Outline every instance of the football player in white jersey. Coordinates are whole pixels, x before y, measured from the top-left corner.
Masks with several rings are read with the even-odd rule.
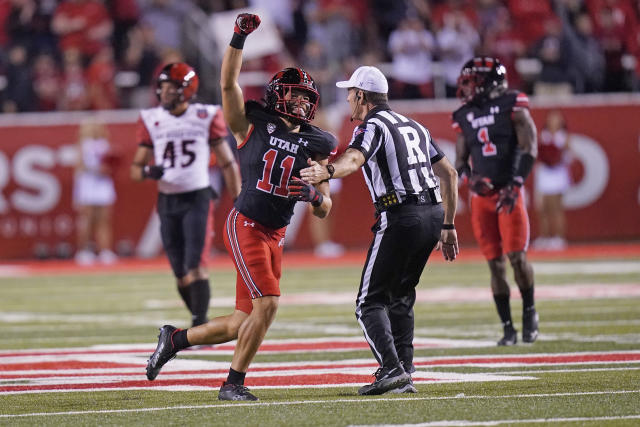
[[[225,139],[227,131],[220,106],[189,102],[198,90],[199,79],[192,67],[185,63],[173,63],[165,66],[158,77],[156,92],[161,106],[141,111],[137,132],[138,147],[131,168],[131,179],[138,181],[149,179],[157,180],[159,193],[157,207],[161,223],[162,242],[177,280],[178,291],[192,315],[192,326],[206,323],[210,296],[209,280],[206,265],[205,241],[212,228],[210,214],[212,194],[209,176],[209,162],[212,150],[222,171],[228,192],[234,199],[238,196],[241,186],[239,169],[233,153]]]

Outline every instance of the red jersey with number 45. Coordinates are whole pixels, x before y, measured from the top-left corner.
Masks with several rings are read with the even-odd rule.
[[[483,103],[468,102],[454,112],[452,126],[456,132],[462,133],[470,153],[472,172],[490,178],[494,185],[499,188],[507,184],[513,177],[513,160],[517,143],[517,138],[512,119],[512,113],[529,107],[528,97],[522,92],[510,90],[494,99],[485,99]]]
[[[296,201],[288,199],[288,180],[293,176],[300,177],[300,170],[307,167],[307,159],[319,160],[328,158],[337,145],[336,139],[329,133],[309,124],[302,124],[299,132],[290,132],[279,116],[269,112],[260,104],[254,101],[248,101],[245,106],[246,116],[252,126],[246,139],[238,147],[242,184],[241,192],[235,203],[236,209],[246,216],[271,229],[279,229],[289,224]]]
[[[142,110],[138,121],[137,138],[139,144],[153,149],[155,165],[162,165],[165,169],[163,176],[158,182],[158,189],[161,193],[168,194],[184,193],[205,188],[209,186],[210,141],[225,137],[227,133],[226,125],[223,118],[221,106],[215,105],[194,103],[189,105],[185,112],[179,116],[174,116],[161,107]]]

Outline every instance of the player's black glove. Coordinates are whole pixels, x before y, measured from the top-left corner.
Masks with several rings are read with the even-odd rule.
[[[521,177],[515,177],[511,182],[500,190],[496,207],[496,211],[499,213],[504,210],[507,213],[511,213],[515,206],[523,181]]]
[[[162,166],[156,165],[145,165],[142,170],[142,174],[144,178],[147,178],[157,180],[161,179],[164,173],[164,169]]]
[[[253,31],[257,29],[261,22],[261,21],[258,15],[246,13],[243,13],[238,15],[235,22],[234,31],[235,33],[246,36],[253,32]]]
[[[486,196],[490,194],[494,190],[494,186],[490,178],[486,177],[476,174],[472,174],[469,180],[469,189],[473,192],[481,196]]]
[[[292,177],[288,183],[288,197],[299,201],[310,202],[312,206],[317,207],[321,205],[323,200],[323,195],[312,185],[296,177]]]

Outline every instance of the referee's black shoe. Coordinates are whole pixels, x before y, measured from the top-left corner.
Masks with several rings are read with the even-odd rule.
[[[172,337],[177,328],[170,325],[165,325],[160,328],[160,333],[158,336],[158,341],[157,348],[148,361],[146,369],[146,373],[148,380],[154,380],[157,376],[164,365],[169,361],[175,357],[177,352],[174,349]]]
[[[511,346],[517,344],[517,332],[510,322],[509,324],[505,325],[503,329],[504,329],[504,335],[497,343],[498,346]]]
[[[375,381],[371,384],[365,385],[358,390],[359,395],[379,395],[385,393],[390,390],[398,388],[410,383],[411,378],[403,369],[401,365],[399,365],[390,369],[388,368],[380,368],[374,373]]]
[[[386,394],[395,394],[414,393],[418,393],[417,389],[416,388],[413,383],[413,381],[410,377],[410,382],[397,388],[392,389],[385,393]]]
[[[528,343],[533,343],[537,338],[539,333],[538,328],[539,317],[534,307],[530,307],[523,311],[523,331],[522,336],[523,342]]]

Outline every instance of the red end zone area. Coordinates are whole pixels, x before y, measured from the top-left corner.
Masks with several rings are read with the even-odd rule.
[[[165,256],[151,259],[125,258],[112,265],[105,265],[97,264],[90,266],[80,266],[71,260],[21,261],[6,263],[0,263],[0,277],[13,277],[64,274],[106,274],[117,273],[169,271],[170,268]],[[528,254],[531,261],[568,261],[580,259],[604,260],[611,259],[640,259],[640,243],[590,244],[576,244],[562,251],[540,251],[530,250]],[[310,252],[285,252],[283,259],[283,268],[306,268],[350,266],[361,267],[366,259],[366,250],[352,250],[339,257],[333,258],[317,258]],[[456,263],[473,262],[479,262],[485,260],[477,247],[462,247]],[[210,259],[208,263],[210,270],[234,268],[230,258],[226,254],[222,253]],[[439,252],[433,252],[428,263],[444,263],[442,256]]]

